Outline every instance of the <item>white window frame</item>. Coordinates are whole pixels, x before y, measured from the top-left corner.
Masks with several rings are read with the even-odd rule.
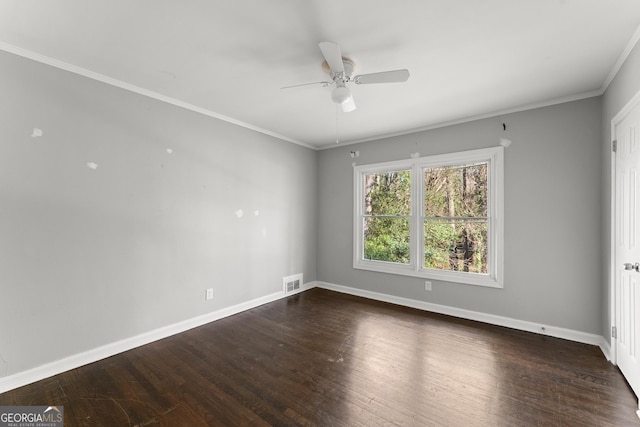
[[[411,159],[358,166],[354,167],[354,225],[353,268],[358,269],[451,282],[499,288],[503,288],[504,224],[504,146],[487,148]],[[489,165],[488,180],[488,212],[489,234],[487,274],[424,268],[424,235],[424,212],[422,204],[424,187],[424,169],[441,166],[478,163],[487,161]],[[364,208],[364,177],[368,174],[402,170],[411,169],[411,192],[412,204],[411,209],[410,232],[411,251],[409,264],[404,264],[364,259],[364,232],[363,228]]]

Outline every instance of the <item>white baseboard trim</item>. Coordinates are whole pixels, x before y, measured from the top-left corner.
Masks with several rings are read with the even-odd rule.
[[[602,347],[605,340],[598,335],[521,320],[474,311],[421,301],[375,292],[324,282],[316,282],[317,287],[385,302],[456,317],[535,333],[597,346]]]
[[[612,362],[612,358],[611,347],[604,337],[600,337],[601,339],[599,346],[607,361]]]
[[[206,324],[259,306],[292,295],[291,293],[285,295],[284,292],[278,292],[228,307],[154,330],[77,354],[18,373],[0,378],[0,394],[8,391],[58,374],[69,370],[74,369],[153,342]],[[316,287],[314,283],[303,285],[300,292]]]

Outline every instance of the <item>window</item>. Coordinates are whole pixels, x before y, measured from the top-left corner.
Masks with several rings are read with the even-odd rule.
[[[355,171],[355,211],[354,268],[455,282],[496,287],[502,287],[503,182],[503,147],[491,148],[370,165],[356,166]]]

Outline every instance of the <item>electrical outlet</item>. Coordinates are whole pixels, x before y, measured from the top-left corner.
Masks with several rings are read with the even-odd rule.
[[[210,300],[213,299],[213,288],[208,288],[206,291],[206,300]]]
[[[431,291],[432,289],[432,283],[429,281],[425,281],[425,291]]]

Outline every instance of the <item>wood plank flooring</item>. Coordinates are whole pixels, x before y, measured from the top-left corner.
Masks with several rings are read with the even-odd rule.
[[[64,405],[65,426],[288,426],[502,426],[640,426],[635,413],[638,404],[618,369],[607,362],[597,347],[435,314],[319,289],[313,289],[68,372],[0,395],[0,405]]]

